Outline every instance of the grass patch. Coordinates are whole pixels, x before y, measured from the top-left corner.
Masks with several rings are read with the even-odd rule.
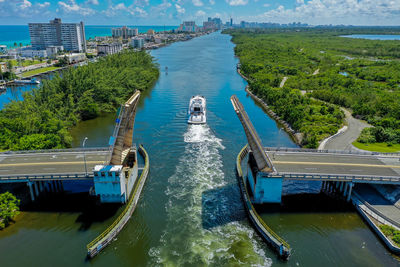
[[[393,153],[400,152],[400,144],[394,144],[390,146],[389,147],[387,143],[361,143],[356,141],[352,144],[357,148],[364,150],[376,152]]]
[[[385,236],[389,238],[398,246],[400,246],[400,231],[396,230],[394,227],[387,225],[379,225],[379,227],[382,232]]]
[[[50,71],[59,69],[59,67],[44,67],[46,68],[41,68],[26,72],[22,73],[22,77],[26,77],[34,75],[39,74]]]

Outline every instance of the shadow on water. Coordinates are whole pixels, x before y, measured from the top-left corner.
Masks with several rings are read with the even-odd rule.
[[[232,201],[226,198],[226,196],[233,195],[238,195],[238,200],[240,200],[239,192],[236,184],[228,184],[228,185],[221,187],[209,190],[203,191],[202,196],[202,225],[204,229],[211,229],[215,227],[220,226],[236,221],[241,221],[247,218],[242,204],[236,205],[236,203],[232,206]]]
[[[339,213],[348,212],[354,212],[354,207],[348,202],[342,199],[339,199],[328,196],[323,193],[315,194],[297,194],[282,196],[282,204],[270,204],[254,205],[259,213],[265,214],[280,213],[328,213],[341,212]]]
[[[22,211],[57,213],[79,213],[75,223],[80,223],[79,231],[87,231],[93,223],[99,223],[104,222],[115,216],[121,207],[120,204],[100,204],[97,198],[89,195],[87,192],[77,193],[71,193],[61,192],[53,193],[51,192],[42,193],[34,202],[25,203],[21,208]]]

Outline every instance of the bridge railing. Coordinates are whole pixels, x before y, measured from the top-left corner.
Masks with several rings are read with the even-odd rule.
[[[380,217],[381,217],[381,221],[382,219],[395,226],[398,228],[400,228],[400,223],[397,222],[388,217],[376,209],[359,195],[357,192],[353,192],[353,194],[358,200],[359,201],[374,213]],[[379,218],[375,218],[378,220],[379,220]]]
[[[128,221],[136,207],[136,205],[139,199],[141,191],[143,187],[149,172],[149,157],[145,149],[141,145],[139,151],[145,159],[145,165],[140,177],[137,182],[134,190],[124,210],[112,224],[102,233],[91,242],[87,246],[88,256],[92,258],[96,255],[111,242],[116,235],[121,231],[124,226]]]
[[[360,155],[375,155],[380,156],[378,155],[387,156],[399,156],[400,158],[400,153],[382,153],[378,152],[360,151],[353,151],[333,150],[322,150],[303,148],[297,148],[277,147],[264,147],[265,150],[269,152],[308,152],[325,154],[329,153],[334,154],[339,154]]]
[[[118,116],[116,120],[116,125],[113,132],[112,136],[113,140],[112,144],[109,144],[108,150],[109,154],[104,163],[104,165],[107,165],[111,160],[112,154],[117,138],[121,125],[123,117],[125,111],[125,107],[122,105],[121,104],[120,109]]]
[[[0,152],[0,155],[11,155],[26,154],[45,153],[53,153],[72,152],[90,152],[103,151],[107,151],[108,149],[108,147],[94,147],[92,148],[77,148],[57,149],[37,150],[26,150],[14,151],[10,151]]]
[[[42,174],[32,174],[10,175],[0,175],[0,183],[3,182],[14,182],[35,181],[39,180],[42,181],[67,180],[89,180],[93,178],[93,173],[88,172],[90,173],[78,173],[70,174],[66,173]]]
[[[334,174],[312,173],[293,173],[279,172],[277,173],[271,174],[267,177],[282,177],[286,179],[299,180],[305,180],[328,181],[339,181],[356,182],[354,183],[360,182],[383,183],[400,183],[400,176],[385,176],[363,175],[341,174]]]

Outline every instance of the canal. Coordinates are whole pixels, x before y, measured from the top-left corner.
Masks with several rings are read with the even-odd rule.
[[[150,175],[144,189],[137,209],[126,227],[111,245],[90,262],[86,260],[86,244],[110,224],[118,213],[102,217],[93,216],[85,197],[60,199],[55,198],[51,206],[44,209],[37,207],[28,212],[23,212],[17,219],[17,223],[0,232],[1,266],[61,266],[83,266],[87,265],[106,266],[152,266],[156,265],[177,266],[230,266],[234,265],[255,266],[285,265],[290,266],[395,266],[399,263],[383,246],[354,210],[339,202],[333,202],[321,196],[292,195],[296,193],[318,193],[319,184],[297,183],[285,184],[284,189],[289,209],[266,209],[261,214],[265,221],[293,246],[292,258],[286,263],[280,262],[248,224],[242,204],[235,175],[235,160],[237,154],[247,141],[242,128],[228,98],[235,93],[243,104],[266,146],[280,146],[295,147],[289,136],[278,127],[244,91],[246,83],[236,72],[236,62],[230,36],[215,33],[186,42],[182,42],[151,52],[161,67],[161,76],[154,89],[143,94],[136,117],[134,139],[136,143],[144,144],[150,156]],[[72,131],[76,146],[80,146],[83,137],[88,137],[87,146],[105,146],[113,129],[114,113],[94,120],[79,123]],[[207,99],[208,121],[207,126],[190,126],[186,123],[189,98],[196,94],[204,95]],[[325,203],[330,209],[323,210]]]

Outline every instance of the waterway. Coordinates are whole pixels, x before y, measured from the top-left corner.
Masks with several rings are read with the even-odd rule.
[[[400,35],[379,35],[373,34],[375,35],[369,34],[355,34],[351,35],[344,35],[340,37],[352,38],[361,39],[379,40],[400,40]]]
[[[44,208],[38,205],[29,212],[23,212],[17,219],[17,223],[0,232],[0,266],[60,266],[157,266],[269,266],[273,265],[302,266],[397,266],[398,262],[383,246],[353,209],[341,202],[331,201],[324,197],[286,196],[286,209],[265,208],[261,215],[269,225],[293,246],[293,254],[288,263],[281,262],[259,237],[247,221],[240,196],[235,173],[235,161],[237,154],[246,142],[243,130],[228,98],[235,93],[243,104],[266,146],[279,146],[296,147],[289,136],[277,126],[244,91],[246,83],[236,72],[237,59],[234,55],[230,36],[215,33],[184,42],[177,43],[151,52],[160,65],[161,75],[154,89],[143,94],[136,116],[134,142],[144,144],[150,155],[150,175],[142,193],[137,209],[126,227],[111,245],[91,261],[86,261],[86,244],[110,224],[117,213],[101,217],[95,216],[85,197],[77,199],[70,197],[56,198]],[[87,146],[105,146],[113,130],[114,114],[81,123],[72,131],[76,146],[80,146],[82,138],[88,137]],[[188,102],[195,93],[207,97],[208,111],[208,123],[204,126],[190,126],[186,123]],[[286,183],[283,191],[287,195],[317,192],[319,184],[299,183]],[[164,70],[168,65],[168,75]]]

